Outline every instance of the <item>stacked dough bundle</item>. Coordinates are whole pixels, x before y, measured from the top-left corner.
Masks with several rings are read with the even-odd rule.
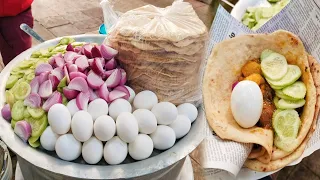
[[[118,22],[109,33],[108,40],[108,44],[119,51],[118,59],[127,73],[128,81],[135,91],[150,90],[155,92],[161,101],[169,101],[175,104],[179,104],[187,102],[198,104],[201,99],[201,94],[200,87],[203,68],[204,58],[205,43],[207,39],[207,31],[205,26],[198,17],[189,3],[180,2],[166,8],[159,8],[149,5],[130,11],[122,15]]]

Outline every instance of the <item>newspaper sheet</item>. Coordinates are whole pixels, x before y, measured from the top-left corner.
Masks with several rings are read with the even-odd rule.
[[[259,29],[255,32],[249,29],[230,15],[222,6],[219,6],[214,21],[210,30],[210,41],[207,46],[207,57],[209,56],[213,46],[223,40],[235,37],[242,34],[255,33],[270,33],[280,29],[283,29],[292,32],[300,37],[304,44],[307,51],[311,54],[319,61],[320,59],[320,0],[291,0],[291,2],[280,12]],[[205,132],[207,132],[205,140],[201,144],[203,155],[201,162],[204,169],[204,177],[207,179],[258,179],[273,173],[275,172],[264,173],[260,172],[256,172],[242,167],[253,145],[226,141],[222,140],[214,134],[207,124],[205,127]],[[300,158],[290,164],[290,165],[294,165],[300,162],[305,157],[310,155],[316,150],[320,149],[320,121],[318,121],[318,126],[307,146],[306,150]]]

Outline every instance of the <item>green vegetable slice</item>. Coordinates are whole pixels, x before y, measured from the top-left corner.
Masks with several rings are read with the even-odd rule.
[[[273,16],[274,12],[272,7],[262,7],[261,9],[262,13],[261,11],[262,18],[271,18]]]
[[[36,148],[40,146],[40,141],[38,140],[34,142],[33,143],[28,140],[30,146],[34,148]]]
[[[6,103],[10,104],[10,107],[12,107],[15,102],[15,99],[13,93],[10,91],[6,90],[5,93]]]
[[[270,84],[269,84],[272,89],[277,90],[281,90],[287,86],[274,86]]]
[[[287,87],[282,90],[285,95],[298,99],[303,99],[305,97],[306,93],[306,87],[304,83],[300,81],[298,81],[293,84]]]
[[[31,116],[36,119],[40,118],[44,115],[45,111],[41,108],[35,108],[27,107],[27,109]]]
[[[274,145],[278,148],[282,150],[287,152],[291,152],[295,147],[294,148],[295,143],[293,142],[297,139],[296,138],[290,137],[281,138],[277,135],[275,135],[274,141]]]
[[[275,90],[275,92],[276,96],[282,99],[287,100],[295,101],[296,100],[300,100],[286,95],[281,91],[283,90]]]
[[[66,107],[68,103],[68,102],[67,98],[63,95],[62,96],[62,105],[63,103]]]
[[[280,53],[273,52],[261,60],[261,69],[263,73],[268,79],[275,80],[279,80],[284,77],[287,72],[288,67],[286,59],[283,55],[279,54]]]
[[[16,75],[10,75],[6,83],[6,89],[9,89],[13,87],[15,83],[19,80],[19,77]]]
[[[263,50],[260,56],[261,61],[273,53],[273,51],[268,49],[264,49],[266,50]]]
[[[38,140],[40,136],[31,136],[28,140],[29,143],[34,143]]]
[[[28,68],[32,66],[33,65],[33,61],[27,60],[22,61],[20,64],[19,62],[19,67],[22,68]]]
[[[279,103],[279,99],[276,95],[273,100],[273,101],[275,105],[278,109],[280,109],[282,108],[279,108],[278,101]]]
[[[272,124],[273,128],[278,136],[282,139],[285,138],[295,138],[297,137],[301,122],[299,116],[298,112],[294,110],[284,110],[279,112],[273,117]]]
[[[301,71],[299,67],[295,65],[288,65],[288,70],[284,77],[277,81],[266,78],[267,82],[272,85],[275,86],[287,86],[292,84],[299,79],[301,75]]]
[[[31,73],[27,75],[26,78],[26,79],[31,81],[33,78],[34,80],[35,74],[36,73]]]
[[[67,77],[65,77],[62,79],[61,80],[58,85],[57,88],[57,89],[59,92],[63,92],[63,88],[67,86]]]
[[[282,109],[294,109],[304,106],[304,105],[306,101],[303,99],[292,101],[293,100],[288,100],[280,99],[277,103],[279,108]]]
[[[28,110],[29,109],[25,109],[24,112],[24,116],[23,114],[24,118],[28,118],[32,116],[31,115]]]
[[[39,58],[37,57],[41,56],[41,52],[40,51],[36,51],[32,53],[31,56],[33,58]]]
[[[16,99],[20,100],[24,100],[30,93],[31,92],[31,88],[29,84],[26,82],[22,82],[19,84],[18,85],[13,92],[14,95]]]
[[[11,111],[12,119],[14,119],[18,121],[23,119],[24,117],[24,110],[26,109],[24,105],[24,102],[21,100],[18,101],[14,103]]]
[[[15,126],[15,124],[19,121],[17,120],[12,119],[11,122],[11,126],[14,130]]]
[[[36,119],[31,117],[27,118],[26,117],[26,121],[30,123],[32,130],[32,132],[31,136],[41,136],[41,135],[46,128],[48,124],[47,116],[45,115],[43,115],[40,119]]]

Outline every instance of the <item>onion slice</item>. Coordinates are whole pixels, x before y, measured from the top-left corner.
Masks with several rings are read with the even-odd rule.
[[[43,82],[48,80],[48,75],[49,77],[50,72],[45,72],[41,73],[38,77],[39,77],[38,82],[39,80],[39,84],[42,84]]]
[[[93,62],[92,63],[91,68],[97,75],[101,76],[103,73],[104,72],[102,64],[100,59],[98,58],[94,58]]]
[[[125,84],[127,80],[127,75],[124,69],[120,69],[121,73],[121,77],[119,85],[120,84],[121,85],[125,85]]]
[[[51,65],[47,63],[42,63],[38,65],[35,70],[35,75],[40,75],[41,73],[48,72],[52,71],[53,69]]]
[[[89,88],[90,95],[89,99],[89,103],[90,102],[94,100],[99,98],[95,91],[93,91],[93,90]]]
[[[10,105],[9,104],[5,104],[1,110],[1,114],[4,119],[8,121],[10,121],[12,119],[11,114]]]
[[[50,80],[47,80],[40,85],[38,94],[39,94],[41,98],[45,98],[45,99],[49,97],[52,93],[52,84]]]
[[[107,62],[104,67],[105,67],[106,70],[111,70],[116,68],[117,66],[117,64],[114,58],[113,58]]]
[[[69,74],[70,80],[71,80],[77,77],[81,77],[82,78],[87,79],[87,75],[83,74],[85,73],[77,72],[72,72]]]
[[[108,60],[112,59],[114,57],[118,54],[118,51],[110,47],[103,44],[100,46],[100,49],[102,57]]]
[[[129,91],[125,86],[121,85],[119,86],[118,86],[115,88],[113,89],[116,90],[121,91],[125,93],[127,95],[123,97],[123,98],[127,100],[128,100],[130,96],[130,92]]]
[[[77,106],[79,109],[80,110],[87,110],[88,103],[89,101],[90,94],[89,92],[83,93],[85,92],[80,92],[76,98],[76,102]]]
[[[65,62],[73,64],[74,63],[74,59],[79,56],[78,55],[78,54],[72,51],[69,51],[64,54],[64,58]]]
[[[69,73],[73,72],[78,72],[78,69],[77,65],[73,64],[69,64],[71,65],[67,65],[67,66]],[[69,74],[69,75],[70,75],[71,74]]]
[[[102,79],[107,79],[115,70],[115,69],[112,70],[104,71],[102,77],[104,78]]]
[[[63,93],[65,97],[69,100],[76,98],[79,93],[79,91],[70,89],[68,87],[64,87],[63,89]]]
[[[110,92],[109,95],[109,101],[111,102],[117,99],[126,97],[127,95],[125,92],[117,90],[114,90]]]
[[[19,136],[24,142],[28,142],[27,141],[31,135],[32,131],[31,125],[26,121],[24,120],[20,121],[18,121],[15,125],[14,130],[15,134]]]
[[[38,108],[41,107],[41,98],[38,94],[34,93],[32,93],[28,95],[24,101],[24,105],[27,106],[34,108]]]
[[[83,92],[88,92],[88,85],[85,79],[81,77],[75,77],[75,78],[71,80],[68,86],[69,89],[71,89]]]
[[[51,81],[53,91],[54,90],[56,90],[59,83],[60,82],[58,78],[55,76],[51,74],[50,74],[48,79]]]
[[[87,81],[90,88],[91,87],[93,89],[99,89],[99,88],[104,82],[101,77],[94,73],[95,72],[90,72],[87,77]]]
[[[71,82],[70,81],[69,73],[67,68],[68,67],[64,66],[64,74],[67,80],[67,83]]]
[[[107,102],[110,102],[109,97],[109,91],[106,83],[103,83],[101,87],[99,88],[98,93],[99,97],[103,99]]]
[[[52,106],[55,104],[62,103],[62,96],[59,92],[55,91],[44,103],[42,107],[42,109],[46,110],[44,111],[49,111],[49,110],[51,107]]]
[[[88,58],[92,58],[91,49],[92,51],[92,46],[90,44],[86,44],[82,46],[82,54],[83,54]]]
[[[106,83],[108,88],[113,88],[119,85],[121,78],[121,71],[118,69],[116,69],[107,79],[105,83]]]
[[[32,80],[30,83],[31,91],[31,93],[38,93],[39,87],[40,85],[39,80],[39,76],[38,76],[33,79]]]
[[[78,69],[78,70],[83,72],[85,69],[89,67],[89,65],[88,60],[86,56],[82,56],[78,57],[75,61],[75,65],[77,65]]]
[[[55,57],[55,63],[57,67],[61,67],[62,68],[64,66],[65,62],[63,58],[58,56],[59,57]]]
[[[102,57],[100,50],[97,46],[94,46],[91,50],[91,54],[93,58],[98,57]]]
[[[74,49],[71,43],[69,43],[66,48],[66,51],[74,51]]]

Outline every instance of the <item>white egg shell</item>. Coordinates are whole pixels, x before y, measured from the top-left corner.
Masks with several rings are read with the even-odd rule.
[[[94,164],[98,163],[101,159],[103,155],[103,146],[102,142],[95,137],[93,136],[87,141],[83,143],[82,150],[82,156],[85,161],[89,164]]]
[[[120,113],[125,112],[130,112],[130,113],[132,112],[132,108],[130,103],[127,100],[123,99],[119,98],[121,99],[117,99],[110,104],[109,109],[109,116],[110,116],[114,119],[116,120]]]
[[[129,153],[132,158],[136,160],[142,160],[147,158],[152,154],[153,150],[153,142],[151,138],[147,135],[143,134],[139,134],[135,140],[133,142],[129,143]]]
[[[156,105],[158,103],[158,99],[155,93],[151,91],[147,90],[143,91],[142,91],[137,94],[134,99],[133,104],[136,109],[147,109],[151,110],[155,104]]]
[[[153,142],[155,148],[159,150],[165,150],[173,146],[176,140],[175,133],[172,128],[169,127],[164,125],[158,125],[156,131],[151,134],[150,135],[151,138]]]
[[[92,135],[93,133],[93,120],[91,116],[88,112],[82,110],[77,112],[73,115],[71,126],[72,132],[74,136],[78,141],[83,142],[87,141]]]
[[[133,114],[135,117],[138,123],[139,131],[140,133],[149,134],[155,131],[157,126],[157,121],[155,116],[150,110],[144,109],[138,109],[134,111]]]
[[[191,127],[191,122],[189,118],[187,116],[183,115],[178,115],[176,119],[173,123],[168,126],[170,127],[174,130],[176,138],[177,139],[178,139],[186,135],[189,131]]]
[[[76,99],[74,99],[70,100],[67,104],[67,107],[72,117],[77,111],[78,113],[79,109],[76,103]]]
[[[118,117],[116,122],[117,136],[123,140],[123,141],[128,143],[133,142],[138,135],[139,130],[138,127],[138,123],[134,115],[128,112],[122,112]]]
[[[48,114],[48,121],[52,129],[52,131],[58,134],[64,134],[68,132],[70,128],[71,122],[71,115],[68,109],[65,105],[61,104],[55,104],[49,109]]]
[[[101,115],[103,116],[98,117],[94,123],[94,133],[97,138],[101,141],[107,141],[111,139],[115,134],[116,130],[116,126],[115,122],[110,116],[106,115]]]
[[[263,98],[262,93],[259,87],[255,82],[246,80],[238,83],[234,88],[231,95],[231,109],[233,116],[238,124],[242,127],[245,128],[249,128],[254,126],[258,121],[261,115],[263,106]]]
[[[130,87],[129,86],[125,86],[128,90],[130,95],[128,100],[131,104],[132,103],[134,99],[136,94],[135,94],[134,90]]]
[[[151,111],[155,116],[157,120],[157,123],[163,125],[168,125],[172,123],[176,118],[178,114],[178,111],[175,105],[169,102],[160,102],[153,107]]]
[[[108,113],[108,105],[106,101],[100,98],[99,98],[97,99],[96,99],[89,103],[88,108],[88,110],[87,110],[92,117],[94,121],[100,116],[103,115],[107,115]]]
[[[42,134],[40,138],[40,142],[42,147],[47,150],[50,151],[54,151],[55,149],[55,145],[57,140],[59,136],[59,135],[53,132],[50,126],[48,126]]]
[[[182,104],[177,107],[178,111],[178,114],[182,115],[186,115],[190,120],[192,122],[196,119],[198,115],[198,111],[197,109],[193,104],[189,103],[184,103]]]
[[[118,137],[116,136],[113,137],[113,138],[108,141],[107,142],[104,147],[104,158],[107,163],[113,165],[119,164],[124,161],[128,153],[128,149],[127,144]]]
[[[81,152],[81,146],[82,146],[80,142],[76,140],[72,134],[63,134],[65,135],[61,135],[57,140],[55,146],[55,150],[58,156],[62,159],[67,161],[71,161],[76,159],[80,156]]]

